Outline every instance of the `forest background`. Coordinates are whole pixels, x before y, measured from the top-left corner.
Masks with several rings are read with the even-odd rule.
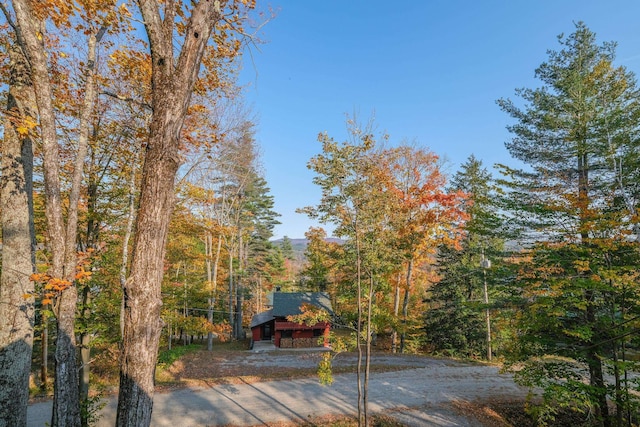
[[[211,350],[215,338],[242,339],[251,316],[264,310],[271,290],[329,292],[336,312],[333,325],[353,329],[353,346],[370,355],[373,335],[389,336],[389,351],[437,353],[499,361],[518,368],[518,382],[545,390],[539,420],[551,420],[559,407],[570,406],[590,414],[599,425],[628,425],[637,415],[635,352],[638,321],[638,135],[640,112],[635,75],[616,62],[616,45],[599,39],[584,23],[577,22],[557,39],[535,70],[535,87],[516,90],[514,100],[496,93],[498,107],[509,120],[507,150],[515,162],[502,164],[495,175],[473,154],[451,175],[438,155],[417,141],[396,142],[372,120],[346,115],[346,136],[337,140],[328,131],[317,134],[320,150],[305,160],[321,196],[299,211],[328,226],[340,242],[327,240],[326,230],[310,227],[304,261],[295,259],[287,238],[277,247],[271,240],[279,218],[261,163],[254,114],[244,101],[238,77],[243,52],[260,41],[256,31],[275,16],[250,1],[218,2],[138,1],[133,4],[91,1],[38,3],[16,0],[1,7],[5,20],[2,43],[5,108],[2,150],[2,274],[0,286],[0,398],[5,425],[24,425],[30,384],[53,392],[52,425],[78,425],[90,423],[92,369],[120,379],[117,425],[149,425],[158,350],[201,337]],[[33,376],[32,363],[41,369]]]

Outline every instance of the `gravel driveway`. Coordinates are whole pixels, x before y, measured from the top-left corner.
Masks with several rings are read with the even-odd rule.
[[[292,421],[302,424],[310,418],[330,414],[353,414],[357,412],[356,374],[336,374],[333,386],[321,386],[315,378],[219,385],[194,387],[155,394],[152,425],[161,427],[216,426],[228,425],[241,426],[267,425],[274,422]],[[371,373],[369,389],[370,412],[380,412],[392,415],[409,426],[482,426],[478,420],[467,418],[455,412],[449,404],[454,401],[468,401],[490,399],[512,399],[526,397],[526,390],[515,385],[510,375],[499,373],[497,367],[414,356],[376,355],[373,362],[377,365],[401,366],[403,370]],[[234,366],[243,363],[254,368],[274,369],[296,366],[303,367],[315,365],[319,353],[275,352],[263,353],[246,352],[246,356],[233,360]],[[44,426],[50,419],[51,401],[30,405],[28,426]],[[116,398],[110,398],[102,412],[98,427],[115,425]],[[336,365],[355,363],[354,355],[338,355]]]

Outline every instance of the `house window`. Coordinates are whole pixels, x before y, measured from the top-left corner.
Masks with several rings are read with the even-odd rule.
[[[292,338],[293,335],[293,331],[291,330],[282,330],[281,335],[282,338]]]
[[[323,335],[323,330],[321,329],[313,329],[313,336],[315,337],[319,337]]]

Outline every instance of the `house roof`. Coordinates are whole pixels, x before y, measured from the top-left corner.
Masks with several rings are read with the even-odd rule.
[[[253,316],[251,321],[250,328],[266,323],[274,318],[272,309],[271,309],[264,312],[258,313]]]
[[[331,313],[333,312],[329,295],[327,293],[317,292],[275,292],[273,295],[273,316],[278,317],[283,317],[301,314],[300,306],[304,303],[309,304],[325,310]]]
[[[310,304],[327,311],[331,314],[333,313],[330,297],[327,293],[315,292],[273,292],[273,308],[264,312],[258,313],[254,315],[251,321],[250,328],[266,323],[272,320],[276,317],[283,317],[301,314],[300,306],[304,303]]]

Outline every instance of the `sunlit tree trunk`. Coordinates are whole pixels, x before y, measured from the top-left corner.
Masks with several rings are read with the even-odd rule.
[[[142,176],[141,190],[135,237],[132,254],[131,273],[124,286],[124,323],[123,346],[120,368],[120,387],[116,426],[149,426],[151,419],[154,388],[154,375],[162,323],[160,315],[161,307],[161,286],[164,268],[164,257],[170,219],[174,204],[174,180],[180,163],[179,146],[180,135],[205,49],[215,24],[220,18],[220,1],[192,2],[191,14],[187,19],[178,59],[174,57],[175,10],[171,8],[164,9],[164,18],[160,12],[160,5],[154,0],[137,0],[149,40],[152,62],[152,115]]]
[[[392,353],[397,353],[398,342],[397,319],[398,319],[400,298],[400,284],[401,278],[400,272],[398,272],[398,276],[395,287],[394,292],[394,306],[393,315],[396,322],[396,326],[392,332]]]
[[[0,284],[0,426],[17,426],[26,425],[27,410],[34,327],[34,284],[29,277],[34,271],[34,246],[32,185],[33,153],[32,142],[25,120],[34,120],[33,92],[29,69],[21,49],[16,45],[12,45],[9,52],[11,76],[4,126],[4,136],[2,147],[0,190],[0,211],[2,227],[2,266]]]
[[[401,335],[399,352],[403,354],[405,345],[407,324],[408,310],[410,295],[412,277],[413,269],[413,259],[409,259],[407,267],[405,290],[403,300],[402,315],[402,319],[403,329]]]

